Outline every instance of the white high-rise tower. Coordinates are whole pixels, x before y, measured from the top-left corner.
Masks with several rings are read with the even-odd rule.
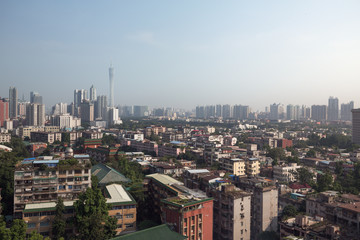
[[[113,80],[114,73],[114,69],[111,64],[109,70],[110,89],[109,106],[110,107],[114,107],[114,78]]]

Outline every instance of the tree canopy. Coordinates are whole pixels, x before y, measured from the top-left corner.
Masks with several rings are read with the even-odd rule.
[[[93,177],[92,187],[87,189],[87,190],[79,195],[79,199],[74,203],[75,211],[75,223],[78,233],[78,238],[82,240],[90,240],[88,239],[98,240],[109,239],[115,236],[116,224],[117,221],[116,218],[108,216],[108,211],[110,207],[106,202],[105,198],[98,187],[97,181]]]

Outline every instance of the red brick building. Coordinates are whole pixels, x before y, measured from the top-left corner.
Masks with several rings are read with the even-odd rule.
[[[282,148],[284,149],[288,147],[292,147],[293,145],[293,144],[292,140],[286,139],[278,139],[277,142],[277,147]]]
[[[153,204],[153,214],[160,215],[161,221],[173,227],[176,232],[188,237],[189,240],[213,240],[213,198],[208,198],[204,192],[197,190],[192,190],[184,186],[184,184],[164,174],[152,174],[145,177],[145,188],[151,204]]]
[[[162,200],[162,216],[163,222],[167,223],[168,225],[173,226],[175,231],[183,235],[188,237],[188,239],[204,240],[208,240],[213,239],[213,199],[209,198],[205,199],[197,199],[182,197],[175,197]]]

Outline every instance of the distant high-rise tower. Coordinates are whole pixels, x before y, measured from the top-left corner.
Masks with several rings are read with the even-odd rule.
[[[353,109],[351,110],[352,114],[352,139],[353,143],[358,144],[360,144],[360,109]]]
[[[339,119],[339,107],[338,98],[330,97],[328,101],[328,120],[331,121],[338,121]]]
[[[90,88],[90,101],[95,101],[97,96],[96,95],[96,88],[92,85]]]
[[[9,90],[9,117],[11,118],[15,118],[17,117],[18,109],[18,93],[16,88],[14,87],[10,87]]]
[[[110,107],[114,107],[114,78],[113,80],[114,73],[114,69],[111,64],[109,70],[110,91],[109,105]]]
[[[39,93],[35,92],[30,92],[30,103],[38,104],[42,104],[43,102],[42,96]]]
[[[351,115],[352,117],[351,112],[351,110],[354,109],[354,102],[352,101],[346,104],[341,104],[341,120],[344,121],[350,121],[352,120]]]

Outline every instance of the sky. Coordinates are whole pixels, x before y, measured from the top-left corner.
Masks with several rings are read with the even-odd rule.
[[[316,104],[327,104],[329,96],[337,96],[341,104],[354,100],[357,107],[360,102],[360,1],[305,0],[299,1],[278,0],[250,1],[159,1],[155,0],[103,1],[78,0],[74,1],[20,1],[2,0],[0,6],[0,97],[8,97],[9,86],[17,86],[20,98],[24,95],[28,100],[30,91],[36,91],[41,94],[47,107],[59,102],[73,102],[73,89],[89,89],[92,84],[97,88],[98,95],[109,95],[108,69],[111,63],[114,67],[115,91],[115,103],[122,105],[148,105],[154,107],[177,107],[191,109],[198,105],[229,104],[249,105],[253,110],[263,110],[272,103],[309,105]]]

